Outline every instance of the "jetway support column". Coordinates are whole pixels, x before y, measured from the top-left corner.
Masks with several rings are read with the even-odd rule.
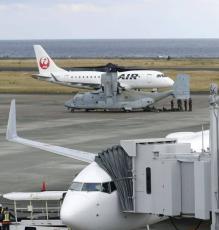
[[[210,109],[210,149],[211,155],[212,161],[211,159],[212,164],[211,169],[211,176],[212,180],[211,187],[211,199],[212,205],[211,203],[212,211],[212,221],[211,230],[219,230],[219,119],[219,105],[218,107],[219,98],[217,95],[217,86],[213,85],[212,87],[211,85],[211,94],[212,94],[209,99]]]

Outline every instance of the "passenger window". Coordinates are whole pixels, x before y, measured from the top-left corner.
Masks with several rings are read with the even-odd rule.
[[[108,183],[103,183],[102,186],[102,192],[106,193],[110,193],[109,183],[107,182]]]
[[[110,183],[110,187],[111,193],[115,191],[116,191],[116,187],[114,182],[111,181]]]

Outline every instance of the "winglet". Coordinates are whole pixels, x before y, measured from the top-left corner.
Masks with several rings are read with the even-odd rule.
[[[6,138],[7,140],[11,140],[17,137],[16,124],[16,107],[15,100],[14,98],[11,102],[10,110],[9,115],[8,123],[7,127]]]

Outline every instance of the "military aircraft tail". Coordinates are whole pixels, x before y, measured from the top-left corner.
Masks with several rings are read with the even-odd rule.
[[[189,99],[190,97],[190,76],[185,74],[180,74],[178,75],[177,76],[175,82],[173,86],[173,95],[174,95],[176,99],[182,99],[180,100]]]
[[[62,72],[64,71],[65,73],[65,70],[58,67],[46,52],[42,47],[41,45],[34,45],[34,49],[37,61],[38,68],[39,70],[39,75],[45,77],[51,77],[51,73]]]

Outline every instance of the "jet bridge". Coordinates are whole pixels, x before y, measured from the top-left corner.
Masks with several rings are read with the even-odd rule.
[[[206,153],[191,153],[191,149],[190,144],[179,143],[174,139],[161,138],[163,139],[151,139],[129,140],[124,140],[120,142],[120,146],[115,146],[100,153],[95,161],[104,168],[111,176],[114,180],[119,194],[121,208],[124,212],[143,213],[148,213],[169,216],[180,216],[185,215],[195,217],[201,219],[210,219],[210,213],[211,204],[210,179],[211,170],[210,163],[210,155]]]
[[[210,189],[210,177],[211,173],[210,160],[210,155],[205,153],[191,153],[191,148],[190,144],[178,143],[173,139],[168,139],[150,139],[121,141],[121,145],[128,155],[132,157],[133,197],[133,212],[138,213],[147,213],[158,214],[168,216],[178,216],[182,215],[191,216],[201,219],[209,219],[210,217],[211,196]]]
[[[152,214],[168,216],[181,216],[192,217],[204,220],[212,219],[211,230],[219,230],[219,144],[219,96],[217,96],[217,88],[214,84],[211,89],[212,94],[209,99],[210,111],[210,152],[192,152],[191,147],[189,143],[177,143],[177,139],[170,139],[166,138],[156,139],[121,140],[119,145],[103,151],[96,156],[96,162],[109,173],[114,181],[117,188],[121,208],[122,212]]]

